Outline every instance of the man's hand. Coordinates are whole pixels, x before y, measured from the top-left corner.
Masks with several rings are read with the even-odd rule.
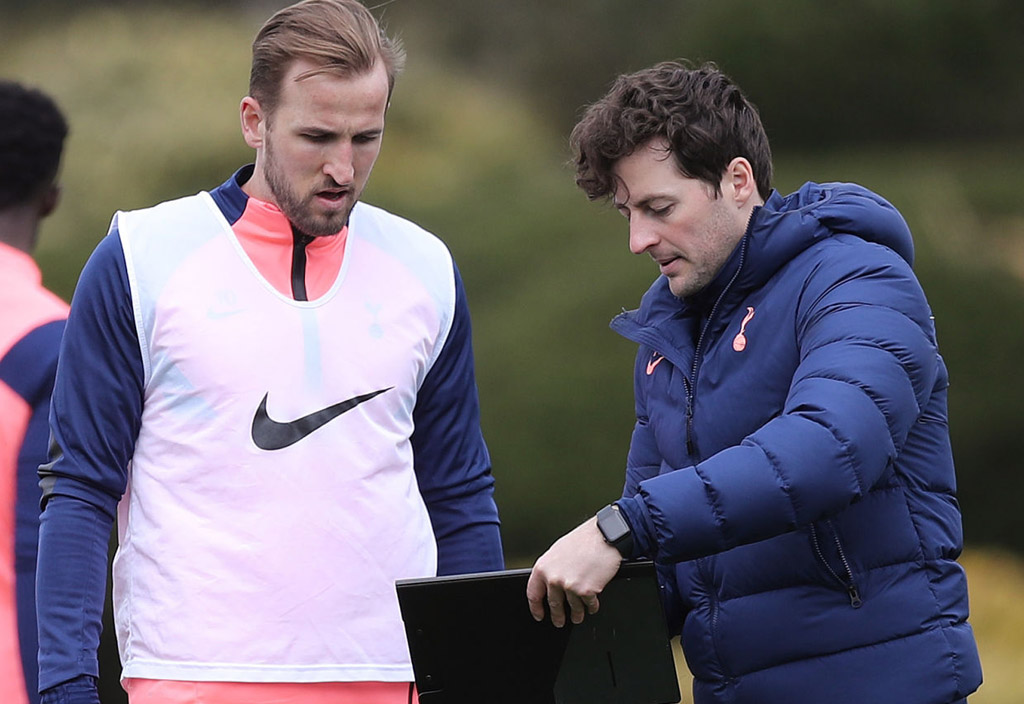
[[[527,585],[527,596],[532,615],[538,622],[544,619],[545,601],[550,609],[552,623],[560,628],[566,624],[565,603],[569,604],[572,623],[578,624],[583,621],[585,613],[597,613],[599,606],[598,596],[620,567],[622,557],[615,548],[606,543],[598,527],[595,516],[555,542],[535,563]]]

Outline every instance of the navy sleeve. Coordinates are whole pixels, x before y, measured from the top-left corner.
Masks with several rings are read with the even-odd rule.
[[[14,545],[18,635],[25,680],[30,702],[39,701],[35,695],[37,679],[36,661],[38,648],[35,599],[35,581],[38,535],[40,493],[36,471],[40,464],[46,461],[49,410],[59,347],[65,321],[61,319],[46,323],[34,329],[17,342],[0,361],[0,379],[18,394],[32,409],[17,459]]]
[[[98,246],[84,268],[73,298],[59,357],[50,417],[51,440],[50,463],[40,468],[44,508],[51,495],[74,496],[95,505],[112,516],[126,485],[128,466],[141,423],[144,372],[124,257],[116,227]]]
[[[48,417],[60,342],[65,323],[63,319],[49,322],[34,329],[17,342],[0,361],[0,378],[16,392],[32,409],[17,460],[17,489],[15,547],[16,571],[33,574],[35,570],[39,506],[40,501],[37,472],[39,465],[45,461],[48,438]]]
[[[141,422],[143,370],[125,264],[116,228],[98,246],[83,271],[73,298],[59,357],[50,414],[51,444],[49,463],[38,468],[43,492],[36,593],[40,640],[40,691],[82,675],[98,675],[96,651],[99,643],[107,561],[108,540],[118,502],[126,487],[127,468]]]
[[[429,512],[438,547],[438,573],[442,575],[496,570],[504,567],[497,508],[494,500],[490,458],[480,427],[480,412],[474,367],[469,310],[460,274],[455,267],[456,301],[452,329],[437,360],[428,373],[419,392],[414,413],[415,430],[411,439],[419,488]]]
[[[102,614],[106,583],[108,542],[113,520],[93,505],[72,497],[56,496],[49,501],[40,521],[40,549],[37,579],[37,605],[39,628],[39,692],[84,675],[98,677],[99,672],[97,652],[102,628]]]
[[[90,676],[82,675],[57,687],[53,688],[42,694],[39,704],[100,704],[96,678]]]

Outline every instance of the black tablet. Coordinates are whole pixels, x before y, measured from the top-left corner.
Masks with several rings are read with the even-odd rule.
[[[645,561],[626,563],[601,594],[599,613],[587,616],[581,624],[555,628],[548,619],[536,623],[530,612],[525,595],[530,569],[397,581],[396,589],[409,643],[420,704],[675,704],[680,701],[680,691],[653,563]]]

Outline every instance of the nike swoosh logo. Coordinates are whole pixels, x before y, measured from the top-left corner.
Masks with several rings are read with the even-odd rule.
[[[653,359],[648,361],[646,368],[646,375],[652,375],[655,369],[665,358],[663,355],[661,356],[657,356],[657,359]]]
[[[269,392],[264,396],[254,416],[251,431],[252,440],[261,449],[271,451],[285,448],[298,442],[326,424],[359,405],[394,387],[389,387],[380,390],[350,398],[289,422],[280,422],[270,418],[267,412],[267,403]]]
[[[210,308],[207,312],[207,317],[212,320],[216,320],[225,318],[239,314],[244,310],[240,308],[232,309],[218,309]]]

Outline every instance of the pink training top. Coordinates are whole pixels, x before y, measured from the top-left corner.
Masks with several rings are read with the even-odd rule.
[[[273,204],[249,196],[242,215],[231,227],[245,253],[264,279],[285,296],[291,294],[289,274],[291,267],[291,226],[283,212]],[[345,227],[341,232],[333,236],[313,238],[305,248],[306,265],[305,284],[309,300],[315,300],[323,296],[334,284],[341,270],[349,229]]]
[[[382,682],[260,683],[236,682],[205,682],[162,680],[126,679],[123,684],[133,704],[197,704],[211,702],[222,704],[280,704],[285,701],[294,704],[416,704],[419,700],[415,689],[410,700],[410,683]]]
[[[10,368],[0,375],[0,702],[15,704],[27,701],[19,641],[16,594],[15,551],[15,527],[18,462],[33,409],[28,399],[8,384],[19,376],[32,377],[28,369]],[[40,269],[29,255],[4,243],[0,243],[0,363],[5,359],[10,351],[30,333],[43,325],[67,317],[68,305],[42,286]]]

